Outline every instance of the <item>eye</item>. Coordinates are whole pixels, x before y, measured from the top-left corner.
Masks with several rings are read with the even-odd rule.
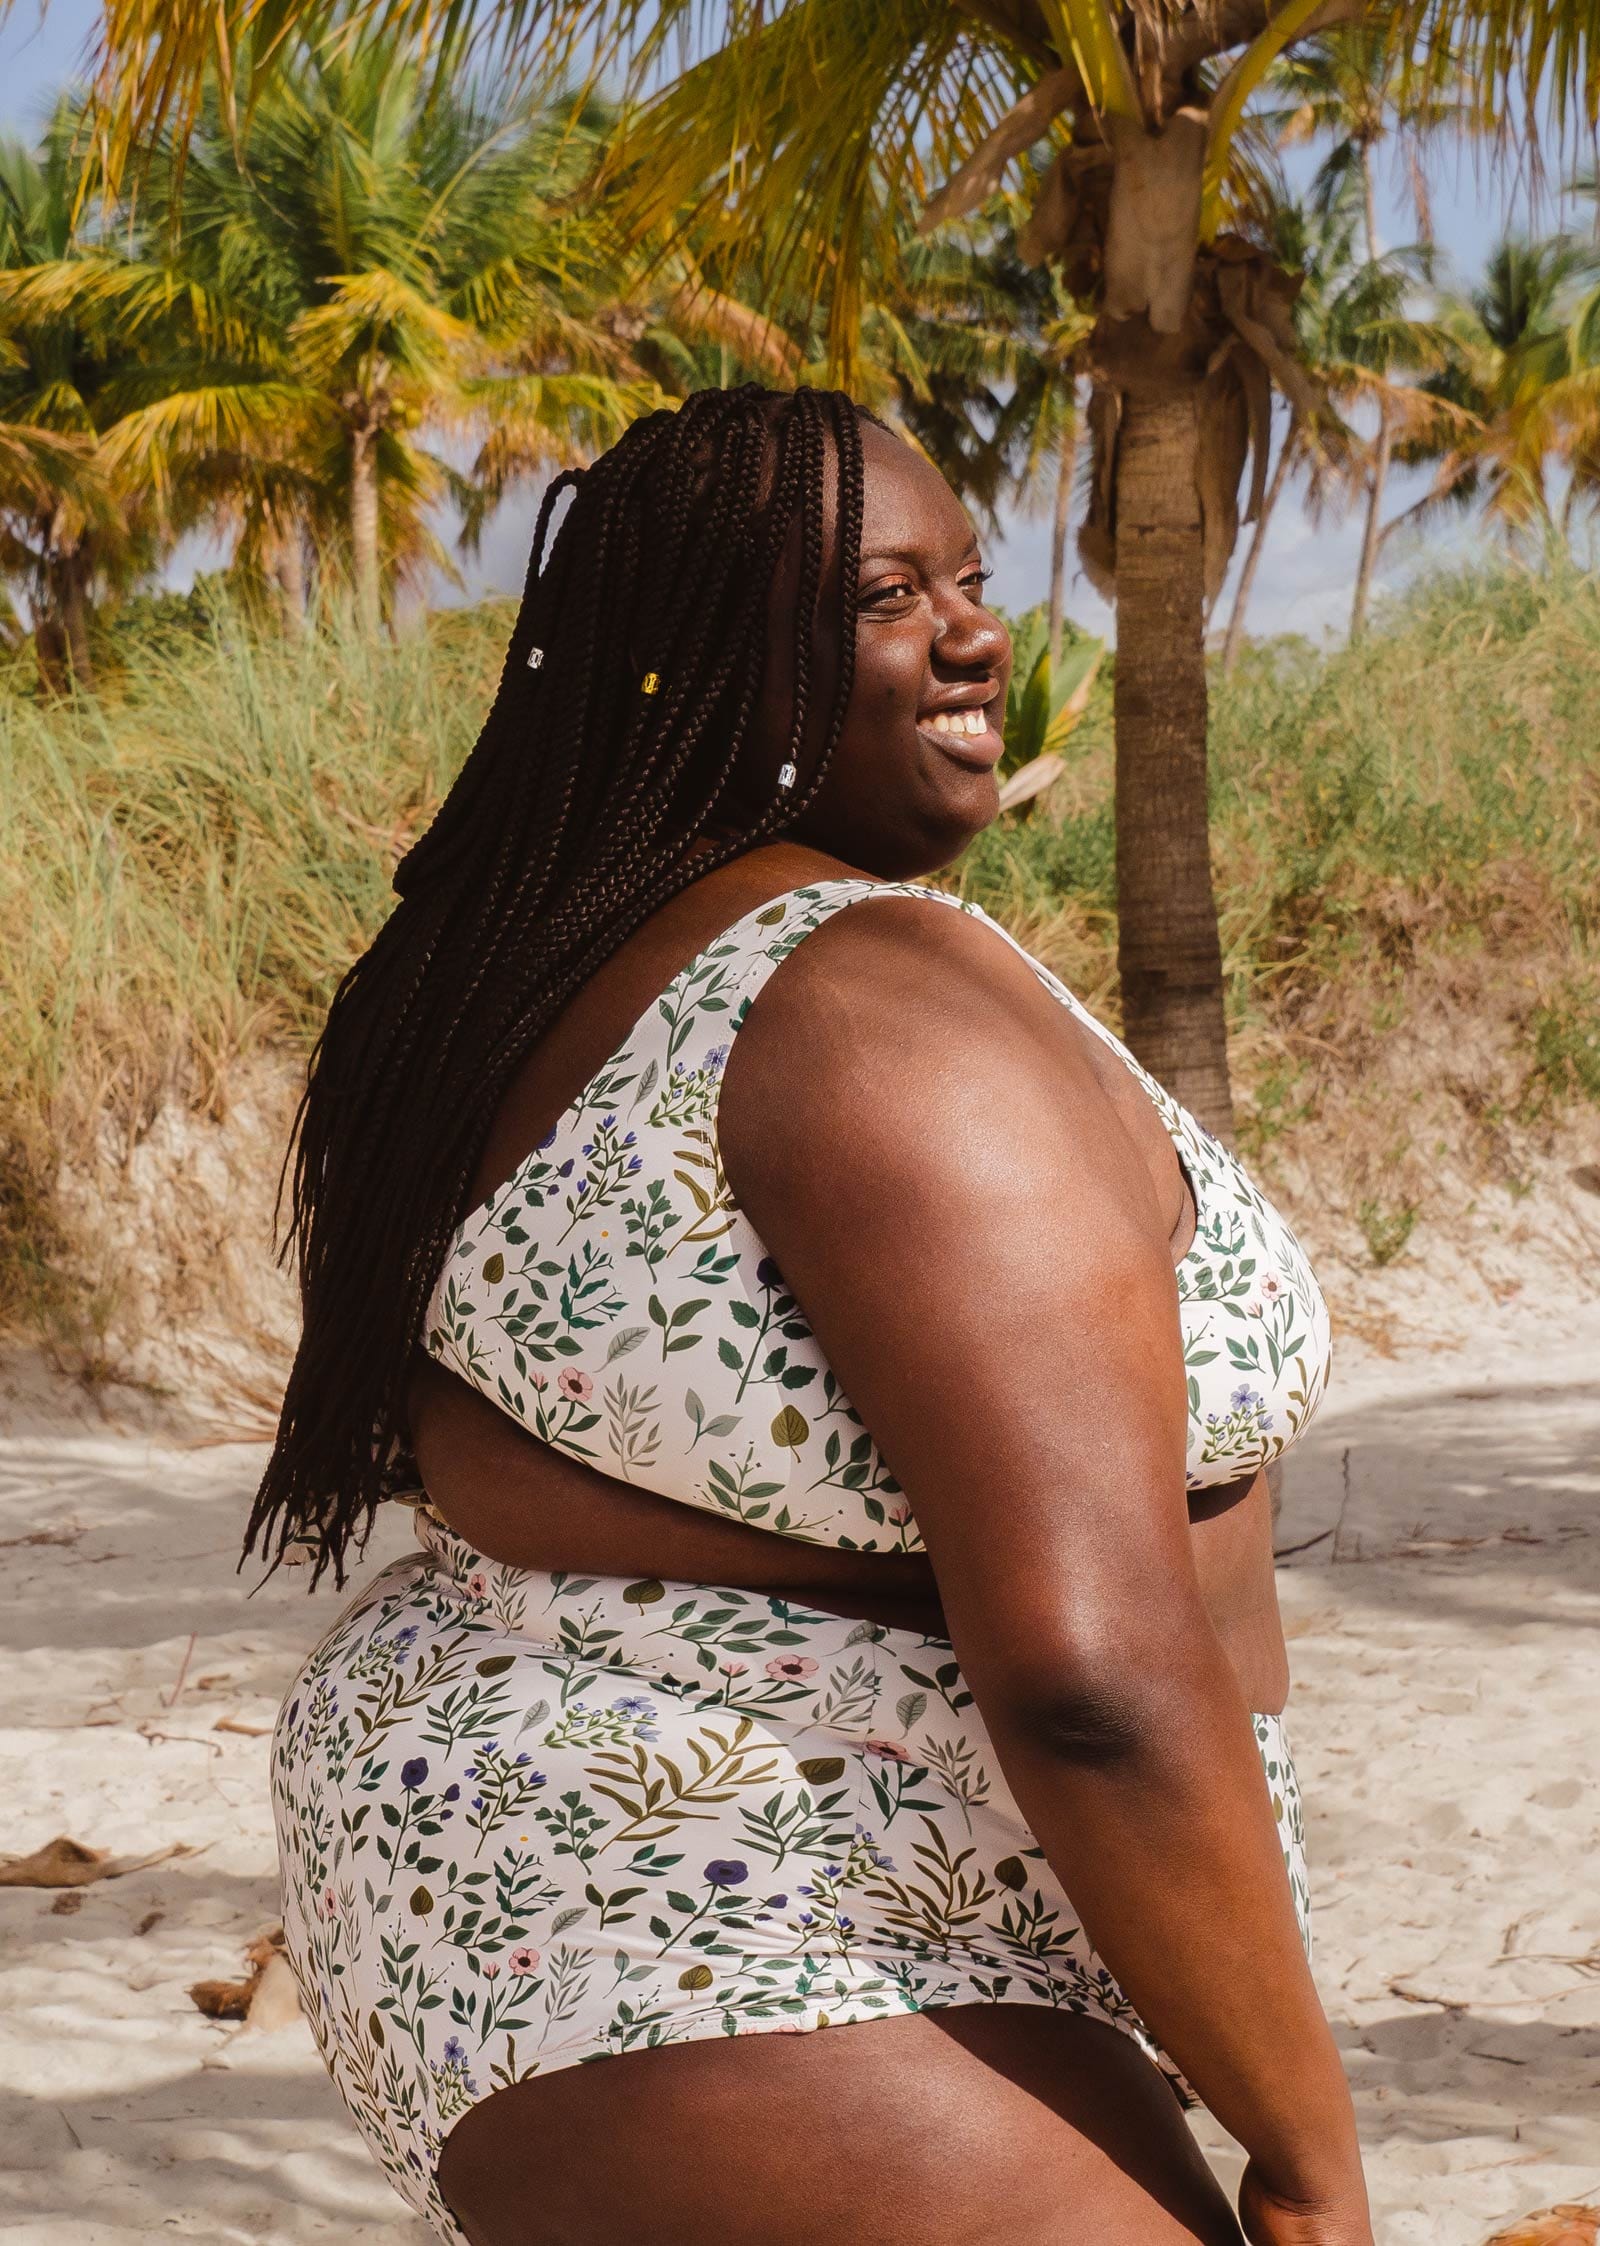
[[[904,600],[915,597],[917,588],[910,579],[888,579],[877,581],[860,592],[858,606],[873,608],[881,607],[897,600]]]
[[[969,590],[970,597],[977,601],[981,601],[983,587],[989,582],[995,572],[990,568],[977,566],[961,575],[959,582],[963,589]]]

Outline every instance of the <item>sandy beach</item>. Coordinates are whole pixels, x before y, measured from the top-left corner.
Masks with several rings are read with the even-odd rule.
[[[1600,2199],[1600,1853],[1594,1781],[1600,1702],[1600,1304],[1507,1308],[1465,1342],[1386,1357],[1348,1342],[1330,1402],[1286,1477],[1282,1590],[1296,1673],[1289,1719],[1308,1797],[1319,1978],[1354,2080],[1381,2239],[1396,2246],[1476,2246],[1509,2217],[1562,2200]],[[147,2234],[262,2246],[421,2246],[335,2102],[301,2023],[267,2033],[208,2021],[188,1998],[191,1982],[239,1973],[245,1944],[276,1916],[264,1736],[285,1679],[338,1601],[283,1573],[251,1600],[234,1570],[239,1522],[261,1453],[241,1443],[187,1449],[106,1425],[35,1385],[0,1446],[0,1595],[7,1688],[0,1774],[7,1851],[28,1852],[60,1834],[121,1857],[187,1852],[73,1891],[0,1888],[0,2233],[20,2246],[112,2246]],[[1239,2155],[1202,2123],[1219,2171],[1232,2178]],[[399,1549],[399,1522],[370,1548],[369,1566]]]

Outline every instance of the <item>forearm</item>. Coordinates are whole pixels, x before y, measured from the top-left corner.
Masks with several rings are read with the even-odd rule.
[[[1280,2189],[1347,2199],[1362,2189],[1354,2118],[1343,2070],[1306,1961],[1267,1789],[1247,1710],[1221,1648],[1202,1630],[1139,1662],[1136,1648],[1103,1691],[1079,1689],[1051,1705],[1036,1699],[985,1710],[1003,1767],[1029,1823],[1096,1947],[1146,2023],[1211,2110]]]

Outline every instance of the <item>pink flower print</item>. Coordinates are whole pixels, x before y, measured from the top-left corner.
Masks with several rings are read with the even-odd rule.
[[[1253,1296],[1244,1304],[1246,1315],[1253,1318],[1261,1318],[1264,1314],[1264,1305],[1262,1299],[1258,1296]]]
[[[482,1976],[492,1982],[498,1977],[500,1969],[497,1963],[488,1963],[481,1967]]]
[[[338,1914],[338,1904],[334,1889],[330,1885],[324,1889],[322,1897],[321,1906],[324,1916],[330,1920]]]
[[[819,1665],[816,1660],[800,1655],[784,1655],[769,1661],[765,1666],[765,1672],[768,1677],[778,1681],[801,1681],[817,1672]]]
[[[1270,1270],[1261,1276],[1259,1283],[1261,1295],[1269,1301],[1274,1300],[1283,1292],[1282,1281]]]
[[[898,1505],[888,1510],[887,1519],[890,1525],[902,1527],[908,1524],[912,1518],[911,1509],[908,1502],[903,1501]]]
[[[593,1391],[593,1380],[589,1375],[567,1368],[559,1374],[557,1382],[558,1391],[566,1400],[581,1403],[587,1402]]]
[[[543,1374],[535,1372],[529,1376],[529,1383],[536,1392],[542,1393],[548,1386],[547,1378]]]
[[[468,1589],[471,1596],[480,1599],[487,1598],[489,1588],[487,1576],[482,1570],[472,1572],[468,1580]]]
[[[731,1679],[747,1673],[748,1665],[742,1661],[730,1660],[720,1664],[720,1672]]]
[[[508,1971],[515,1978],[533,1973],[539,1966],[541,1953],[535,1948],[523,1946],[512,1951],[508,1960]]]
[[[910,1763],[911,1756],[905,1747],[896,1742],[877,1738],[868,1738],[863,1743],[864,1751],[878,1755],[886,1759],[901,1763]]]

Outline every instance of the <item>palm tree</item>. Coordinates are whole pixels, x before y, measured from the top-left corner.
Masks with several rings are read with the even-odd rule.
[[[1481,506],[1489,520],[1511,534],[1549,526],[1548,463],[1553,450],[1567,448],[1583,481],[1584,446],[1579,408],[1594,387],[1594,340],[1586,307],[1592,303],[1597,260],[1594,244],[1560,234],[1540,242],[1509,236],[1497,244],[1476,287],[1442,291],[1436,323],[1448,349],[1444,364],[1419,387],[1454,413],[1450,422],[1401,444],[1397,456],[1409,464],[1435,464],[1429,491],[1396,521],[1415,524],[1444,509]]]
[[[1018,454],[1012,480],[1013,495],[1029,510],[1047,501],[1051,510],[1046,645],[1050,667],[1059,671],[1064,637],[1068,541],[1083,427],[1080,397],[1094,325],[1093,313],[1073,299],[1056,273],[1048,267],[1029,269],[1016,259],[1016,295],[1033,313],[1024,330],[1029,345],[1018,366],[1005,408],[1001,442]],[[1011,198],[1006,198],[1009,246],[1014,245],[1017,215]]]
[[[347,53],[300,51],[251,116],[237,159],[218,108],[200,142],[166,164],[182,259],[259,333],[282,336],[279,369],[297,396],[287,415],[315,543],[346,554],[359,616],[374,626],[387,591],[427,570],[452,566],[428,518],[461,483],[425,440],[478,431],[491,395],[528,456],[565,462],[583,436],[615,434],[621,420],[603,379],[608,350],[561,302],[580,245],[545,205],[550,186],[564,184],[553,156],[557,130],[515,82],[427,96],[417,60],[392,40],[372,40]],[[153,196],[152,224],[165,215]]]
[[[445,498],[472,503],[476,485],[504,488],[519,468],[560,463],[616,434],[632,412],[658,401],[653,384],[619,386],[608,372],[620,353],[580,312],[593,273],[582,227],[555,200],[581,175],[560,154],[567,123],[539,109],[515,82],[428,96],[415,55],[376,40],[352,56],[299,52],[277,73],[236,146],[216,101],[183,144],[162,140],[145,161],[133,254],[64,258],[30,276],[15,299],[139,343],[107,448],[125,477],[141,479],[167,510],[198,505],[232,523],[244,560],[276,578],[290,615],[302,606],[306,555],[344,562],[363,624],[373,629],[396,590],[430,571],[454,569],[430,519]],[[456,471],[428,440],[477,442],[476,477]]]
[[[1284,266],[1302,276],[1292,312],[1299,351],[1324,388],[1340,356],[1333,334],[1339,328],[1352,247],[1351,230],[1340,207],[1325,212],[1299,202],[1282,203],[1273,214],[1273,233]],[[1276,459],[1257,508],[1252,535],[1240,570],[1220,661],[1225,677],[1233,672],[1243,643],[1245,620],[1270,527],[1292,473],[1305,472],[1316,505],[1325,498],[1330,484],[1349,468],[1349,435],[1336,411],[1291,417],[1280,439]]]
[[[22,588],[30,608],[40,680],[51,691],[93,684],[88,616],[98,587],[129,575],[155,552],[154,519],[144,494],[116,479],[104,452],[103,434],[116,417],[115,391],[133,356],[127,337],[102,334],[67,311],[29,304],[25,290],[35,274],[79,254],[75,207],[81,174],[72,113],[59,105],[36,150],[11,139],[0,141],[0,334],[0,571]]]
[[[1412,309],[1418,286],[1432,274],[1432,254],[1419,247],[1371,256],[1365,182],[1358,168],[1341,166],[1319,177],[1306,204],[1284,204],[1274,216],[1274,233],[1282,259],[1303,275],[1293,314],[1300,351],[1327,401],[1324,408],[1292,425],[1283,441],[1240,578],[1223,652],[1224,673],[1232,671],[1241,641],[1244,616],[1268,523],[1290,474],[1301,469],[1309,479],[1314,514],[1343,501],[1357,483],[1366,491],[1366,518],[1355,592],[1353,637],[1364,625],[1374,563],[1386,529],[1375,512],[1385,481],[1375,468],[1397,441],[1411,450],[1467,429],[1470,420],[1455,403],[1405,376],[1439,371],[1449,358],[1449,341],[1438,321]],[[1358,445],[1342,415],[1364,406],[1374,410],[1379,434],[1370,453]]]
[[[1536,117],[1542,87],[1593,92],[1600,74],[1588,13],[1557,0],[1377,0],[1035,0],[780,0],[713,13],[692,0],[494,0],[477,10],[408,0],[274,0],[273,37],[338,28],[346,42],[392,21],[433,25],[444,64],[473,36],[502,36],[564,63],[584,38],[600,61],[627,61],[636,90],[660,81],[670,40],[701,38],[702,57],[642,104],[627,202],[632,223],[647,231],[669,213],[723,211],[734,234],[786,220],[795,254],[811,262],[829,299],[829,362],[848,381],[858,362],[861,263],[877,171],[898,203],[922,201],[929,171],[950,175],[923,213],[930,226],[979,208],[1021,156],[1048,136],[1056,149],[1031,213],[1027,247],[1096,310],[1090,412],[1094,477],[1082,554],[1115,591],[1119,951],[1125,1032],[1140,1057],[1220,1135],[1232,1130],[1220,956],[1207,841],[1204,617],[1236,537],[1240,475],[1268,434],[1271,385],[1308,408],[1312,397],[1294,356],[1289,283],[1264,248],[1227,222],[1241,211],[1232,159],[1246,107],[1281,52],[1337,22],[1360,20],[1381,28],[1430,84],[1465,69],[1482,112],[1504,106],[1515,78],[1522,115]],[[254,0],[189,0],[172,10],[152,69],[147,0],[106,0],[102,79],[113,163],[157,114],[193,110],[208,65],[237,100],[240,33],[259,12]],[[275,67],[264,45],[252,57],[258,73]]]
[[[1281,59],[1275,85],[1285,106],[1273,120],[1282,146],[1329,138],[1333,145],[1320,167],[1312,199],[1329,217],[1358,191],[1367,263],[1375,293],[1391,299],[1375,320],[1366,319],[1353,360],[1381,378],[1364,386],[1378,424],[1368,466],[1365,523],[1352,605],[1351,636],[1357,639],[1365,630],[1389,470],[1396,441],[1414,443],[1425,432],[1406,422],[1408,401],[1390,375],[1428,363],[1429,351],[1413,357],[1407,346],[1416,339],[1395,299],[1406,265],[1425,275],[1431,246],[1431,215],[1420,155],[1422,140],[1447,128],[1470,131],[1477,114],[1465,87],[1419,79],[1404,69],[1402,53],[1373,21],[1347,24]],[[1386,271],[1376,216],[1375,150],[1396,132],[1402,137],[1421,237],[1419,247]]]

